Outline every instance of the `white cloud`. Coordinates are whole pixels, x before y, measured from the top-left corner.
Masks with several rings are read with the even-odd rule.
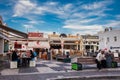
[[[98,2],[97,1],[93,3],[89,3],[86,5],[82,5],[82,8],[86,10],[93,10],[106,8],[106,6],[112,3],[112,1],[108,1],[107,0]]]
[[[33,25],[34,24],[46,23],[44,21],[40,21],[39,19],[39,21],[33,20],[29,21],[28,23]]]
[[[13,17],[15,17],[20,16],[25,17],[25,15],[27,15],[32,16],[29,14],[32,14],[37,15],[35,14],[39,15],[43,15],[47,13],[52,13],[57,15],[61,17],[62,18],[61,16],[64,16],[65,18],[66,14],[67,14],[69,13],[65,13],[69,11],[70,13],[72,6],[72,4],[70,4],[62,5],[57,2],[45,2],[45,3],[40,5],[36,3],[34,3],[29,0],[19,0],[14,7],[14,13]]]
[[[40,20],[42,21],[37,21],[36,17],[35,19],[33,15],[33,14],[35,15],[39,15],[44,16],[46,14],[51,13],[57,15],[58,18],[64,19],[63,24],[64,22],[64,24],[63,28],[75,30],[73,31],[78,32],[76,31],[83,33],[95,33],[97,31],[103,30],[103,25],[99,25],[99,23],[93,24],[91,23],[99,21],[100,18],[104,18],[104,16],[109,15],[105,13],[106,10],[110,10],[110,9],[106,7],[112,3],[112,1],[102,1],[96,2],[89,4],[85,4],[79,5],[78,4],[77,9],[75,5],[78,3],[73,4],[71,3],[65,4],[63,5],[58,2],[47,2],[43,3],[40,5],[37,3],[32,2],[29,0],[19,0],[15,6],[14,9],[14,15],[12,16],[20,16],[25,17],[30,20],[32,21],[27,22],[29,23],[23,26],[26,28],[31,28],[32,31],[33,29],[34,28],[34,30],[38,30],[38,29],[32,26],[35,24],[44,23],[44,21]],[[110,25],[119,25],[119,22],[111,22],[113,23],[109,24]],[[97,16],[94,18],[92,18],[92,16]],[[82,31],[78,31],[79,30],[84,30],[84,32]],[[49,32],[47,31],[42,31],[45,32]],[[86,10],[83,10],[84,9]],[[25,15],[27,16],[24,16]]]
[[[58,2],[46,2],[45,5],[50,6],[54,6],[58,5]]]
[[[88,34],[93,35],[97,34],[98,31],[93,31],[95,30],[91,31],[88,30],[84,31],[72,31],[73,35],[74,34],[87,35]]]
[[[118,20],[110,20],[112,21],[108,21],[108,24],[107,22],[106,26],[111,27],[120,27],[120,21]]]
[[[36,6],[36,4],[31,2],[29,1],[31,0],[19,0],[16,4],[14,8],[14,13],[13,17],[20,16],[22,16],[26,14],[29,14],[33,8],[34,9]]]
[[[119,19],[120,19],[120,15],[117,15],[116,18]]]
[[[32,12],[32,13],[42,15],[44,15],[44,12],[50,9],[47,8],[49,7],[42,6],[41,6],[34,8],[34,10]]]
[[[67,28],[75,30],[97,30],[95,31],[103,30],[103,27],[100,25],[87,25],[89,26],[83,25],[65,25],[67,26],[63,26],[63,28]]]
[[[73,5],[69,3],[69,4],[64,5],[63,8],[65,11],[71,10],[73,7]]]
[[[31,25],[26,24],[22,26],[25,28],[26,29],[35,28]]]
[[[81,18],[75,19],[70,19],[65,21],[65,25],[74,25],[72,24],[76,25],[77,24],[78,25],[91,23],[99,19],[99,17],[97,18],[91,18],[79,19]]]
[[[105,19],[103,18],[107,15],[109,15],[104,12],[107,10],[112,10],[106,7],[112,3],[112,1],[98,1],[100,2],[95,2],[91,4],[83,4],[81,7],[86,10],[81,10],[81,8],[78,9],[77,7],[76,11],[70,16],[70,19],[65,21],[65,26],[64,24],[63,28],[71,29],[70,30],[74,32],[72,33],[87,34],[95,34],[99,31],[100,31],[104,30],[104,26],[108,23],[104,24],[97,23],[101,21],[99,20]],[[114,23],[112,25],[116,24],[118,23]],[[95,16],[97,17],[92,17]],[[107,21],[106,19],[105,22]],[[82,11],[79,11],[80,10]]]

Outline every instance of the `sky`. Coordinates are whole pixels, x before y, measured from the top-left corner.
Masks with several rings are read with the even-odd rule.
[[[59,34],[61,33],[70,34],[81,34],[79,35],[88,34],[95,34],[98,32],[103,30],[107,27],[111,27],[114,29],[120,29],[120,0],[0,0],[0,15],[2,16],[4,24],[8,25],[7,26],[20,31],[25,32],[40,32],[48,34],[50,34],[53,32],[55,32]]]

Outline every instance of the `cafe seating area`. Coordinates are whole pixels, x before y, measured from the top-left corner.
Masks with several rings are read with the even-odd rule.
[[[25,67],[35,67],[36,65],[36,61],[34,60],[30,60],[29,64],[26,59],[25,61],[24,61],[21,63],[19,65],[17,61],[10,61],[10,68],[14,68]]]
[[[36,55],[35,57],[33,52],[30,53],[30,51],[15,51],[17,52],[13,51],[11,51],[13,52],[8,54],[10,55],[6,55],[10,58],[9,59],[10,68],[15,68],[28,67],[35,67],[36,65]]]

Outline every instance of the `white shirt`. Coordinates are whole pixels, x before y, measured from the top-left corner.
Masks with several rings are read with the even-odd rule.
[[[99,61],[107,59],[105,58],[105,54],[98,53],[96,59]]]

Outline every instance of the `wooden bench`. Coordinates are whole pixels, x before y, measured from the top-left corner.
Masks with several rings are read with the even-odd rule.
[[[90,65],[92,65],[96,64],[95,59],[96,58],[91,58],[93,57],[89,58],[91,57],[87,58],[77,58],[77,63],[80,63],[85,66]],[[114,58],[114,61],[118,63],[120,63],[120,59],[118,58]],[[93,68],[90,66],[89,66],[89,68]],[[119,67],[119,66],[118,65],[118,67]]]
[[[80,57],[82,58],[77,58],[77,63],[86,64],[96,64],[95,59],[95,58],[90,57],[84,58]]]
[[[92,57],[89,57],[85,58],[77,58],[77,62],[83,64],[96,64],[95,60],[96,59]],[[117,57],[113,59],[115,60],[114,61],[118,63],[120,63],[120,59]]]

